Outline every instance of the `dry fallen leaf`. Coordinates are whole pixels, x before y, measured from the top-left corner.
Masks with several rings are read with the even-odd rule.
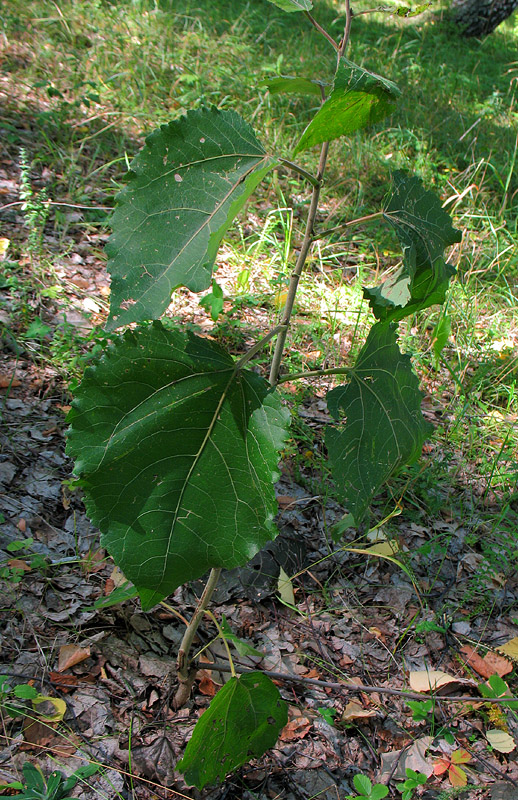
[[[457,681],[458,679],[440,670],[422,670],[409,672],[409,684],[413,691],[420,692],[427,692]]]
[[[293,587],[291,580],[282,567],[280,569],[277,588],[281,598],[284,602],[290,605],[295,605],[295,599]]]
[[[485,735],[487,740],[494,750],[496,750],[501,753],[511,753],[516,747],[516,743],[512,736],[507,732],[497,729],[493,729],[486,731]]]
[[[465,645],[459,649],[461,653],[466,656],[466,661],[467,665],[475,670],[478,674],[487,679],[491,677],[491,675],[496,674],[502,677],[512,671],[513,665],[509,660],[498,654],[493,652],[488,652],[483,658],[478,654],[475,649],[469,645]]]
[[[308,718],[302,716],[289,721],[282,731],[279,737],[281,741],[293,741],[301,739],[305,737],[311,728],[312,725]]]
[[[90,647],[83,648],[76,645],[71,644],[69,645],[64,645],[60,648],[58,660],[58,672],[62,672],[90,657]]]
[[[512,659],[518,661],[518,637],[514,637],[503,645],[497,648],[498,652],[505,656],[508,656]]]
[[[376,709],[366,709],[359,703],[355,701],[350,701],[345,707],[343,712],[340,718],[340,722],[346,722],[358,718],[376,716]]]

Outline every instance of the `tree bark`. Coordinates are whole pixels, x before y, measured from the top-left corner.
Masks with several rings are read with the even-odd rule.
[[[455,22],[459,27],[464,36],[483,36],[492,32],[502,22],[509,17],[518,6],[518,0],[453,0],[452,7]]]

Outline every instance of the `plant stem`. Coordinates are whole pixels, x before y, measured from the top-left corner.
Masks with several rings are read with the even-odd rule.
[[[323,177],[325,170],[329,147],[329,142],[323,142],[321,149],[318,170],[313,188],[304,237],[294,270],[292,272],[285,306],[281,321],[282,328],[277,339],[271,366],[269,380],[271,386],[275,386],[278,382],[281,362],[297,290],[304,265],[311,245],[314,239],[314,233],[313,229],[318,208],[318,204]],[[346,22],[341,42],[338,47],[331,37],[314,19],[309,12],[304,12],[310,21],[325,38],[332,43],[337,52],[337,68],[348,44],[352,17],[350,5],[350,0],[346,0]]]
[[[320,33],[321,33],[338,53],[339,46],[336,42],[314,18],[308,11],[305,11],[305,16],[309,19],[311,23],[316,29]]]
[[[283,330],[285,326],[281,325],[278,325],[262,338],[235,363],[235,367],[236,371],[240,369],[258,352],[263,348],[266,343]]]
[[[215,589],[221,573],[221,568],[212,568],[204,590],[191,620],[185,632],[178,652],[177,661],[177,674],[180,685],[174,699],[174,704],[175,708],[180,708],[188,699],[196,671],[190,668],[190,664],[188,657],[195,635]]]
[[[382,211],[378,211],[343,223],[336,227],[319,232],[315,234],[315,240],[320,239],[352,226],[357,225],[377,219],[383,216],[384,212]]]
[[[315,187],[319,186],[318,185],[318,179],[302,167],[295,163],[281,157],[280,163],[289,169],[297,173],[304,178]]]
[[[329,146],[329,142],[323,142],[321,149],[317,177],[317,183],[313,188],[304,237],[294,270],[291,275],[286,302],[281,320],[282,329],[277,339],[271,366],[269,381],[272,387],[277,384],[281,362],[299,281],[313,238],[313,228],[318,208],[319,196],[326,164]]]
[[[226,650],[232,677],[236,677],[236,672],[228,643],[223,631],[214,614],[208,609],[206,609],[205,612],[212,620],[217,629],[219,636],[222,640]]]
[[[349,374],[352,372],[351,368],[343,367],[338,367],[334,368],[330,368],[322,370],[315,370],[290,374],[285,375],[278,377],[277,383],[282,383],[298,379],[318,377],[323,377],[328,375],[345,374]]]

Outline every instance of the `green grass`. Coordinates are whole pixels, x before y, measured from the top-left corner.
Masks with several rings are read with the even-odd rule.
[[[487,515],[492,541],[504,540],[509,565],[517,566],[512,540],[515,523],[517,428],[517,313],[516,309],[518,188],[516,91],[518,23],[511,19],[485,40],[463,40],[437,11],[411,21],[380,13],[357,15],[353,21],[349,58],[395,81],[403,91],[396,113],[370,131],[333,143],[319,224],[327,228],[379,209],[394,168],[411,169],[439,193],[465,235],[450,255],[459,272],[444,312],[433,309],[402,325],[402,342],[413,357],[437,411],[438,430],[426,460],[394,481],[374,509],[383,517],[403,492],[407,515]],[[83,236],[105,230],[107,213],[129,162],[151,129],[205,103],[235,109],[251,122],[265,145],[288,157],[315,108],[312,98],[270,96],[261,84],[266,77],[283,73],[328,79],[334,67],[334,52],[300,14],[287,15],[265,0],[189,0],[77,1],[5,0],[1,22],[4,111],[0,126],[5,161],[20,165],[20,149],[24,147],[36,198],[44,187],[52,202],[84,205],[81,218],[71,219],[66,206],[51,206],[41,253],[28,264],[31,223],[21,230],[7,210],[0,218],[0,236],[9,237],[11,266],[1,291],[10,294],[17,325],[7,334],[22,344],[32,322],[62,301],[50,295],[55,261]],[[400,257],[394,237],[385,226],[370,224],[316,243],[302,280],[285,368],[297,371],[345,362],[360,346],[371,317],[362,301],[361,284],[372,285],[394,268]],[[257,206],[250,204],[221,250],[217,279],[225,284],[228,314],[213,327],[213,335],[237,351],[279,317],[282,295],[307,212],[308,190],[301,178],[279,171],[261,188]],[[38,358],[48,360],[64,374],[77,371],[77,357],[85,341],[65,328],[51,338],[39,341]],[[297,448],[297,475],[321,486],[325,470],[318,436]],[[344,25],[343,2],[316,0],[314,16],[337,37]],[[441,313],[451,315],[451,334],[437,372],[434,367],[431,333]],[[204,317],[186,293],[178,293],[172,311],[196,327]],[[501,564],[474,525],[472,546],[500,571]],[[301,155],[301,163],[310,170],[317,168],[315,151]],[[367,0],[357,0],[355,11],[368,9]]]

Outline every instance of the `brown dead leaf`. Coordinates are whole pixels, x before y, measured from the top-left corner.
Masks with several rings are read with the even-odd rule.
[[[514,660],[518,660],[518,637],[514,637],[503,645],[497,648],[500,653]]]
[[[21,386],[21,381],[11,376],[7,375],[0,374],[0,389],[6,389],[10,387],[16,387]]]
[[[296,497],[290,496],[281,495],[277,497],[277,501],[280,509],[285,509],[292,506],[296,503],[297,499]]]
[[[200,678],[198,686],[200,693],[206,696],[214,697],[217,691],[217,687],[215,683],[210,675],[209,671],[205,670],[200,670],[198,673],[198,677]]]
[[[31,567],[26,561],[19,559],[11,559],[7,562],[10,569],[16,569],[21,570],[25,572],[31,571]]]
[[[301,716],[288,722],[286,726],[283,729],[280,735],[280,740],[285,742],[299,740],[305,737],[313,725],[306,717]]]
[[[459,649],[461,653],[466,656],[466,661],[467,665],[474,669],[479,675],[487,679],[493,674],[497,674],[502,677],[512,671],[513,667],[512,663],[507,659],[497,653],[489,652],[482,658],[474,648],[469,645],[465,645]]]
[[[513,666],[512,662],[495,652],[490,651],[484,656],[484,660],[492,670],[492,674],[496,674],[502,677],[513,670]]]
[[[49,677],[53,684],[59,688],[61,692],[65,693],[71,690],[71,688],[78,686],[78,679],[76,675],[65,675],[58,672],[50,672]]]
[[[90,657],[90,647],[82,648],[77,645],[69,644],[71,645],[64,645],[60,648],[58,660],[58,672],[62,672],[81,662]]]

